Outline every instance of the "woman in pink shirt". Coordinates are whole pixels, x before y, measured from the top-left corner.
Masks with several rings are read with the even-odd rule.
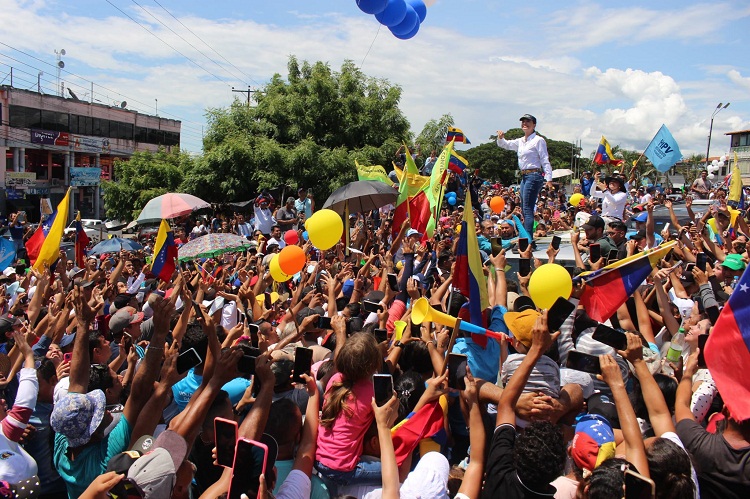
[[[334,360],[336,372],[329,382],[325,394],[317,441],[316,466],[319,472],[327,481],[339,486],[357,484],[381,484],[381,469],[380,462],[364,462],[360,460],[363,448],[364,437],[374,418],[371,403],[374,396],[372,377],[382,366],[383,359],[374,336],[367,333],[357,333],[346,339]]]

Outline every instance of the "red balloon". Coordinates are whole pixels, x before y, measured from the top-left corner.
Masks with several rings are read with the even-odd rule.
[[[301,247],[294,245],[289,245],[281,250],[278,255],[278,264],[283,273],[289,275],[293,275],[302,270],[306,262],[306,256],[304,251]]]
[[[286,231],[283,237],[287,245],[295,245],[299,242],[299,237],[297,231],[291,229],[287,231]]]

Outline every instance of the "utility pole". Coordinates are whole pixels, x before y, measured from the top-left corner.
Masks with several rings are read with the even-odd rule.
[[[247,106],[250,107],[250,102],[251,94],[255,91],[251,90],[252,89],[249,85],[247,90],[236,90],[233,86],[232,88],[232,92],[240,93],[244,93],[247,94]]]

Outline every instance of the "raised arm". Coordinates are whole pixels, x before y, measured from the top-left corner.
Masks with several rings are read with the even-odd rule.
[[[537,319],[532,331],[532,344],[529,351],[503,391],[498,404],[497,411],[496,425],[509,424],[515,424],[516,417],[514,409],[535,364],[561,333],[557,332],[551,335],[548,330],[546,309]]]
[[[470,460],[460,487],[459,492],[472,499],[480,497],[483,480],[486,442],[485,430],[475,381],[467,365],[467,374],[465,380],[466,389],[461,391],[460,398],[461,407],[469,424],[470,444]]]

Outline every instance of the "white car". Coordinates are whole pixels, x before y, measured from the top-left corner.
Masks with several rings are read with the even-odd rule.
[[[108,231],[102,220],[96,219],[81,219],[81,223],[85,233],[93,243],[98,243]],[[74,219],[64,231],[65,235],[76,232],[75,221]]]

